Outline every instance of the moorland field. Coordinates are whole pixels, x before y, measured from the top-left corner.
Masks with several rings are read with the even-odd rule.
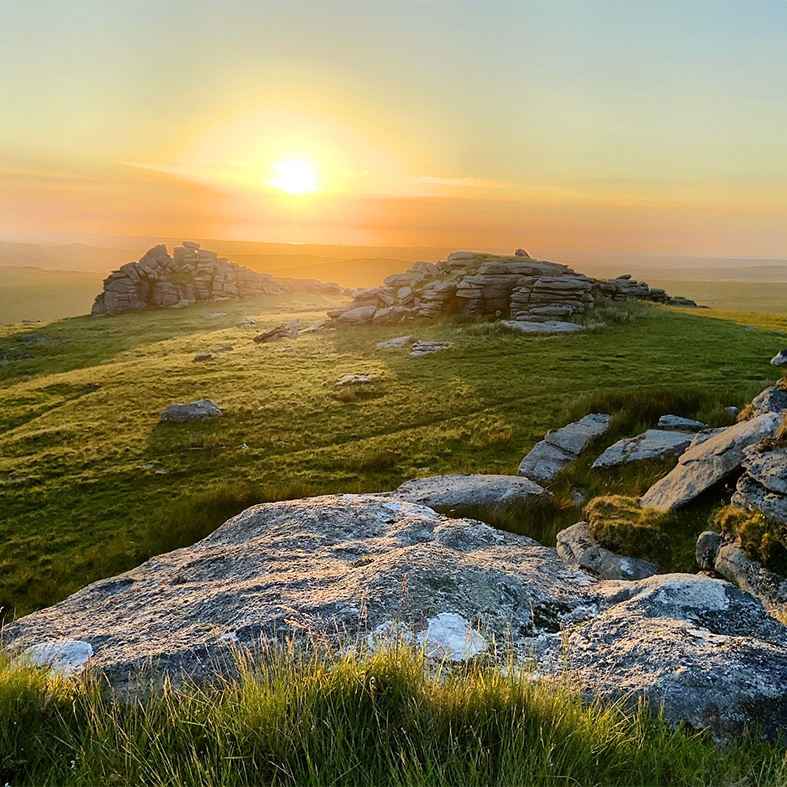
[[[388,490],[413,477],[455,472],[515,473],[522,456],[548,431],[590,412],[610,412],[614,427],[594,446],[600,449],[626,434],[635,434],[669,412],[720,425],[732,421],[724,407],[742,406],[778,375],[768,360],[785,345],[786,311],[761,312],[738,283],[737,311],[678,309],[638,303],[606,304],[585,318],[586,330],[572,335],[545,337],[513,335],[492,322],[455,317],[396,326],[330,329],[260,346],[251,341],[254,334],[296,317],[308,325],[324,318],[328,299],[279,296],[101,318],[73,317],[33,325],[0,325],[0,528],[0,604],[7,619],[54,603],[89,582],[130,568],[154,554],[193,543],[250,503],[324,493]],[[568,689],[556,693],[474,667],[448,678],[425,670],[417,657],[391,650],[368,661],[289,658],[250,668],[242,681],[223,690],[175,691],[133,706],[112,704],[90,681],[74,685],[4,664],[0,670],[0,778],[11,783],[551,784],[560,783],[730,784],[785,783],[784,749],[750,740],[721,749],[697,734],[671,731],[645,711],[588,708]],[[552,544],[557,531],[582,517],[572,493],[638,495],[664,471],[664,465],[594,472],[583,458],[554,485],[555,501],[541,508],[500,510],[496,524]],[[702,500],[675,516],[669,550],[659,557],[663,570],[693,570],[693,544],[712,514],[710,502]],[[205,423],[159,424],[159,414],[168,403],[213,399],[226,415]],[[450,349],[415,359],[404,350],[376,350],[376,343],[403,333],[450,342]],[[376,382],[357,391],[336,387],[336,380],[349,373],[371,374]],[[228,346],[206,363],[194,362],[195,353]],[[246,317],[257,321],[254,329],[236,327]]]

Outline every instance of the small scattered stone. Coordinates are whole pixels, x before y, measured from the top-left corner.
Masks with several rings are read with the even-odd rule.
[[[160,422],[167,422],[182,423],[190,421],[200,421],[223,415],[222,410],[212,401],[203,399],[188,403],[181,403],[170,405],[163,410],[160,417]]]
[[[409,356],[416,357],[447,349],[451,346],[445,342],[419,340],[414,344]]]
[[[669,414],[670,415],[663,415],[659,418],[658,425],[659,429],[682,431],[687,431],[695,432],[707,428],[707,424],[700,421]]]
[[[202,352],[194,355],[194,361],[202,362],[211,360],[213,356],[211,352]]]
[[[783,367],[787,366],[787,348],[781,350],[771,359],[770,364],[779,367]]]
[[[377,349],[400,348],[406,347],[414,341],[414,337],[410,335],[404,335],[406,336],[401,336],[377,343],[376,346]]]
[[[279,325],[267,331],[261,333],[254,337],[253,341],[258,344],[268,343],[278,341],[287,338],[291,339],[296,337],[302,326],[298,320],[285,324]]]
[[[369,375],[363,374],[346,374],[337,381],[335,385],[338,386],[350,386],[370,384],[375,382],[373,378]]]

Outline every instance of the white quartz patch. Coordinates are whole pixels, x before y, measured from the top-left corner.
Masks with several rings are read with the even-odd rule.
[[[487,646],[483,637],[476,631],[472,629],[470,622],[457,613],[440,613],[435,617],[427,619],[427,628],[417,635],[417,639],[426,656],[440,659],[444,658],[453,661],[462,661],[472,658],[485,650]]]
[[[79,640],[66,638],[36,644],[25,649],[19,658],[20,663],[29,664],[40,667],[48,667],[56,674],[66,678],[82,671],[86,663],[93,655],[93,648],[89,643]]]

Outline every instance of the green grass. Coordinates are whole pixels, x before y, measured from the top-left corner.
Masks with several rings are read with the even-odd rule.
[[[327,303],[299,304],[291,298],[267,298],[103,318],[75,318],[30,328],[0,327],[0,347],[11,360],[0,365],[0,604],[10,616],[51,604],[93,580],[128,569],[155,552],[199,538],[247,503],[305,493],[383,491],[414,477],[451,472],[515,472],[520,459],[547,431],[594,409],[613,413],[615,428],[595,446],[599,450],[620,436],[651,425],[664,411],[719,420],[724,405],[743,405],[776,374],[768,361],[783,343],[762,316],[762,330],[753,331],[703,312],[634,305],[601,315],[589,330],[567,337],[512,336],[461,318],[326,331],[259,347],[251,341],[254,334],[298,315],[306,323],[322,318]],[[640,494],[665,468],[661,466],[602,473],[590,470],[590,454],[554,486],[557,516],[534,512],[504,513],[502,525],[552,544],[556,530],[582,517],[571,495],[577,487],[589,498],[598,494]],[[224,417],[197,424],[158,424],[158,415],[167,404],[209,397],[225,410]],[[376,342],[404,333],[451,342],[451,350],[411,359],[405,350],[375,351]],[[368,373],[377,380],[368,392],[344,396],[334,383],[346,373]],[[195,353],[224,345],[236,348],[205,363],[193,362]],[[258,318],[256,329],[238,329],[235,324],[248,315]],[[44,343],[19,342],[26,333],[50,338]],[[227,504],[204,505],[218,494]],[[206,318],[220,310],[226,317]]]
[[[787,775],[784,747],[759,743],[756,734],[723,748],[688,730],[675,731],[640,707],[585,705],[568,684],[545,687],[533,682],[528,674],[510,670],[505,675],[477,663],[457,667],[428,663],[408,649],[393,648],[368,656],[327,657],[296,652],[268,653],[260,663],[244,660],[241,678],[208,688],[166,686],[140,703],[111,700],[95,682],[51,680],[41,671],[0,666],[0,778],[5,784],[56,785],[137,784],[166,785],[480,785],[755,785],[783,784]]]
[[[0,365],[0,601],[10,617],[50,604],[91,581],[129,568],[153,554],[192,543],[251,503],[322,493],[390,490],[409,478],[452,472],[515,472],[521,457],[547,432],[594,410],[613,414],[612,429],[552,484],[553,501],[484,511],[487,521],[551,544],[557,531],[583,517],[575,496],[638,495],[670,467],[668,461],[599,472],[590,467],[594,456],[613,441],[646,428],[667,412],[725,424],[725,405],[742,406],[778,373],[767,362],[783,344],[781,315],[758,315],[752,331],[748,317],[629,304],[599,309],[581,334],[553,337],[517,336],[488,323],[459,318],[329,331],[258,347],[252,336],[298,315],[306,323],[323,318],[326,302],[298,303],[292,298],[267,298],[97,319],[77,318],[29,328],[0,326],[0,348],[10,360]],[[411,654],[392,651],[364,660],[285,653],[248,667],[241,680],[219,687],[168,688],[138,703],[113,702],[95,683],[54,681],[40,672],[0,664],[0,783],[18,784],[687,784],[782,784],[787,778],[784,749],[748,739],[722,750],[690,731],[672,731],[640,709],[587,707],[566,687],[550,690],[514,673],[505,678],[481,665],[436,671]],[[676,515],[667,567],[692,569],[690,547],[720,499],[718,495]],[[209,397],[225,410],[224,417],[198,424],[158,424],[158,416],[166,404]],[[411,359],[405,350],[375,351],[375,343],[403,333],[450,342],[451,350]],[[374,385],[347,394],[334,383],[345,373],[371,374]],[[195,364],[195,353],[228,344],[236,349]],[[234,325],[249,315],[259,321],[255,330]],[[47,336],[50,342],[19,342],[25,334]]]

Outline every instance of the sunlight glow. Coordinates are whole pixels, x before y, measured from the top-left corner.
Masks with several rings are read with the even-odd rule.
[[[278,175],[275,179],[267,181],[268,185],[292,194],[299,195],[316,191],[318,187],[316,175],[313,167],[307,162],[300,160],[285,160],[273,164],[272,167]]]

